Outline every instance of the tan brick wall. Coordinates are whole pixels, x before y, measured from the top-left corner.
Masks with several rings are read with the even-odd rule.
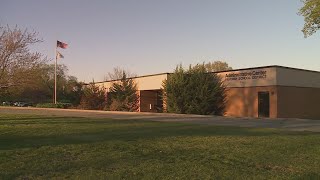
[[[278,117],[299,118],[316,119],[320,119],[320,88],[313,88],[293,87],[283,86],[279,86],[277,87],[278,91]]]
[[[227,96],[226,111],[225,115],[227,116],[246,117],[258,117],[258,92],[261,91],[267,91],[269,92],[270,104],[270,117],[272,118],[276,118],[277,116],[277,90],[276,86],[270,86],[266,87],[256,87],[234,88],[228,88],[227,91]]]
[[[134,80],[137,84],[138,91],[139,90],[157,90],[161,88],[162,86],[163,81],[167,79],[167,74],[162,74],[158,75],[149,76],[134,78]]]
[[[280,86],[286,86],[303,87],[320,88],[320,74],[319,72],[307,71],[300,70],[288,68],[277,68],[277,85]]]
[[[158,74],[160,75],[155,75],[145,76],[133,78],[134,81],[137,85],[137,89],[140,90],[157,90],[161,89],[163,81],[167,79],[167,74]],[[112,85],[112,83],[116,83],[120,81],[108,81],[104,82],[100,82],[95,84],[106,89],[107,91]]]

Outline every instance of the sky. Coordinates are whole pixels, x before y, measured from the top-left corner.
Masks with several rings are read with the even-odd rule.
[[[191,64],[220,60],[226,61],[233,69],[272,65],[278,65],[320,71],[320,36],[319,32],[308,38],[304,38],[302,31],[304,19],[297,14],[302,5],[301,0],[177,0],[53,0],[0,0],[0,26],[16,26],[20,28],[37,31],[44,42],[31,47],[32,51],[38,51],[52,60],[48,63],[54,63],[56,41],[59,40],[68,44],[68,48],[59,51],[66,57],[58,62],[66,65],[69,70],[68,74],[75,76],[81,81],[87,82],[96,81],[103,81],[108,72],[112,72],[114,67],[120,67],[138,75],[144,75],[168,72],[172,72],[176,66],[181,63],[186,67]]]

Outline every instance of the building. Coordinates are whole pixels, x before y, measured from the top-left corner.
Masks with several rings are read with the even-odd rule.
[[[220,76],[227,88],[227,93],[226,116],[247,117],[260,117],[283,118],[299,118],[320,119],[320,72],[294,68],[279,66],[264,66],[259,67],[216,72],[217,75]],[[138,86],[138,92],[140,96],[140,112],[157,112],[162,107],[163,103],[160,97],[161,92],[162,82],[170,76],[170,73],[158,74],[143,76],[133,78]],[[114,81],[97,82],[96,84],[109,90],[108,89]]]

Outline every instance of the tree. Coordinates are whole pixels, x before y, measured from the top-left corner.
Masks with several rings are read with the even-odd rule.
[[[52,102],[53,100],[54,86],[54,74],[55,68],[54,64],[42,64],[40,68],[38,68],[39,75],[33,80],[36,85],[37,86],[32,89],[38,89],[42,91],[36,92],[44,95],[41,97],[42,98],[35,101],[37,102]],[[60,63],[57,67],[57,90],[59,101],[61,100],[63,93],[63,88],[67,82],[67,73],[68,69],[65,65],[61,64]]]
[[[305,37],[306,38],[310,36],[316,32],[320,27],[320,0],[303,0],[301,1],[305,4],[304,5],[299,11],[299,15],[305,16],[304,17],[304,19],[305,23],[303,28],[302,31]]]
[[[208,73],[205,64],[198,64],[192,67],[191,64],[188,70],[183,69],[182,65],[177,66],[173,74],[169,75],[167,80],[163,82],[163,88],[165,100],[165,108],[167,112],[175,113],[192,114],[209,114],[222,115],[224,114],[226,94],[225,96],[225,88],[220,79],[216,74],[212,73]]]
[[[95,82],[91,83],[84,88],[79,107],[83,109],[98,110],[103,110],[105,106],[106,100],[106,94],[105,90],[95,85],[94,83]]]
[[[39,35],[35,32],[30,32],[26,29],[24,30],[19,29],[17,26],[13,29],[8,26],[4,27],[0,26],[0,89],[5,88],[9,88],[13,86],[20,87],[27,84],[29,85],[33,84],[33,77],[38,75],[38,67],[47,60],[41,56],[41,54],[36,52],[34,53],[29,50],[30,46],[42,41],[36,36]]]
[[[65,84],[62,88],[62,97],[64,101],[72,104],[75,106],[76,106],[80,104],[81,97],[83,93],[82,88],[83,87],[83,83],[78,81],[76,77],[72,76],[68,76]]]
[[[125,71],[122,71],[122,76],[120,81],[114,82],[110,88],[109,92],[107,96],[107,110],[116,111],[131,111],[129,112],[137,111],[139,107],[139,97],[137,93],[137,86],[135,82],[131,78],[127,78],[127,75]]]
[[[57,97],[59,102],[62,102],[71,103],[75,106],[79,105],[81,97],[82,92],[81,91],[83,83],[79,82],[78,81],[76,77],[68,75],[68,67],[63,64],[59,64],[57,67]],[[51,102],[53,96],[54,88],[54,75],[55,65],[53,64],[44,64],[41,69],[41,73],[40,77],[42,86],[45,86],[47,90],[49,93],[48,98],[49,96],[49,102]]]
[[[221,61],[215,61],[213,62],[209,62],[204,64],[205,68],[206,68],[207,72],[216,72],[221,71],[232,70],[232,67],[229,66],[228,63]]]
[[[18,87],[14,86],[6,88],[6,94],[2,96],[4,100],[19,101],[23,101],[37,103],[48,103],[53,101],[54,85],[54,68],[55,70],[54,64],[43,64],[37,68],[37,71],[32,78],[32,83],[28,84],[23,84]],[[67,76],[68,68],[64,65],[60,63],[57,67],[57,88],[58,102],[71,103],[75,106],[79,105],[81,96],[82,83],[78,82],[74,76]]]

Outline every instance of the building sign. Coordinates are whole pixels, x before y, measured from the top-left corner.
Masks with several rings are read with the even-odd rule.
[[[266,79],[267,77],[267,71],[265,70],[251,70],[253,71],[238,72],[234,72],[226,73],[225,76],[225,81],[238,81],[249,80]]]
[[[218,75],[222,80],[226,86],[227,87],[244,87],[263,86],[267,86],[276,85],[276,68],[258,68],[256,69],[252,69],[224,72],[218,73]]]

